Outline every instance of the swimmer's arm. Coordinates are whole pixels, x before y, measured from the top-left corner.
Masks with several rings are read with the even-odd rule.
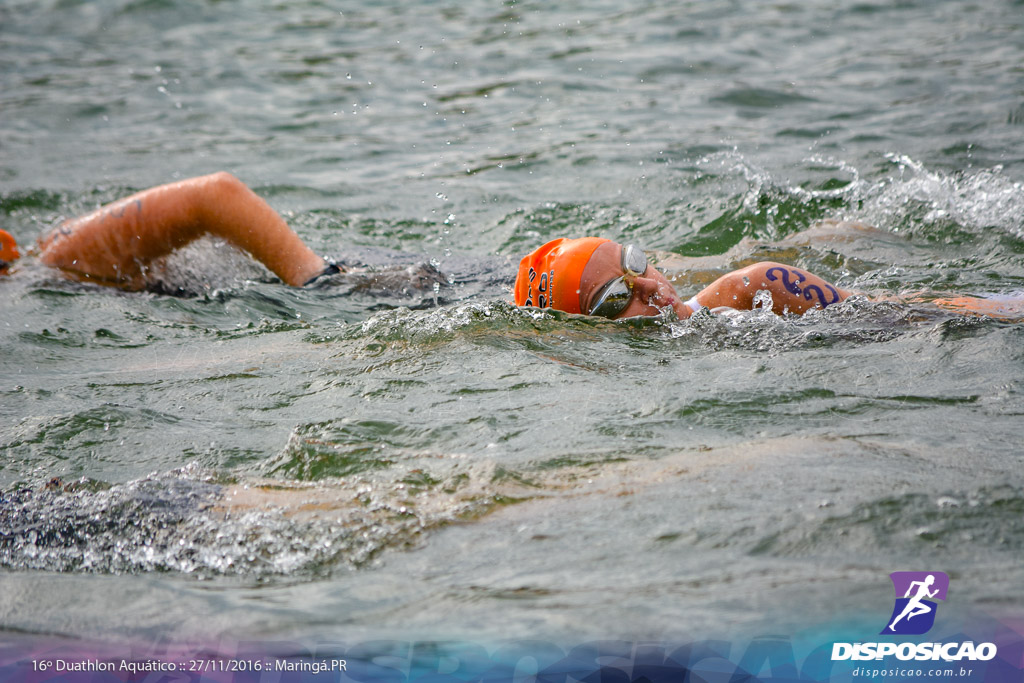
[[[107,205],[87,215],[66,221],[39,241],[41,261],[83,278],[133,288],[143,287],[146,265],[205,234],[223,238],[261,262],[290,286],[301,286],[324,270],[325,264],[265,201],[232,175],[222,172],[155,187]]]
[[[819,277],[801,269],[775,262],[761,262],[724,275],[696,295],[697,304],[711,308],[723,306],[741,310],[751,310],[756,292],[766,290],[772,294],[773,312],[780,314],[786,311],[801,314],[813,308],[821,308],[845,300],[851,294],[838,288]]]

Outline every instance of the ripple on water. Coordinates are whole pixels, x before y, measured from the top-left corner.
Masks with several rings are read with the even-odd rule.
[[[1019,522],[1024,510],[1024,489],[1009,484],[940,493],[912,493],[875,499],[857,505],[847,512],[818,521],[799,524],[761,539],[752,549],[754,553],[785,557],[816,555],[833,555],[889,558],[900,557],[915,560],[939,552],[945,561],[975,552],[981,547],[996,553],[1019,554],[1024,546],[1024,529]]]
[[[523,487],[519,479],[500,476],[492,465],[465,462],[458,458],[420,457],[390,464],[383,474],[366,471],[314,485],[290,480],[251,480],[238,483],[193,466],[113,486],[85,480],[65,484],[56,479],[40,490],[21,489],[0,494],[0,567],[68,572],[130,573],[166,570],[203,577],[234,575],[256,578],[324,573],[363,566],[384,549],[418,544],[428,530],[516,500]]]

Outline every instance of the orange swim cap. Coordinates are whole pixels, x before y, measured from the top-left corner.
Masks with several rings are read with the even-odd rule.
[[[4,230],[0,229],[0,272],[6,271],[9,265],[20,257],[16,242],[12,236]]]
[[[576,239],[557,239],[545,244],[521,259],[514,290],[516,305],[523,306],[549,307],[571,313],[581,313],[579,302],[579,291],[583,271],[596,249],[610,240],[602,238],[589,237]]]

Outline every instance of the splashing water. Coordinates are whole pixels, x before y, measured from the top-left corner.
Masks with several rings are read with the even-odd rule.
[[[1024,184],[1004,176],[1001,167],[949,174],[928,170],[920,163],[904,155],[889,154],[885,157],[898,168],[898,176],[881,182],[854,197],[864,202],[866,219],[884,224],[893,222],[891,216],[901,216],[918,204],[923,212],[921,219],[926,223],[949,221],[975,231],[993,228],[1003,231],[1020,239],[1024,239]]]

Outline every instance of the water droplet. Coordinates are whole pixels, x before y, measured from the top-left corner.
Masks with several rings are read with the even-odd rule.
[[[771,293],[766,290],[759,290],[754,295],[752,303],[752,308],[755,309],[760,308],[769,310],[773,308],[773,299]]]

